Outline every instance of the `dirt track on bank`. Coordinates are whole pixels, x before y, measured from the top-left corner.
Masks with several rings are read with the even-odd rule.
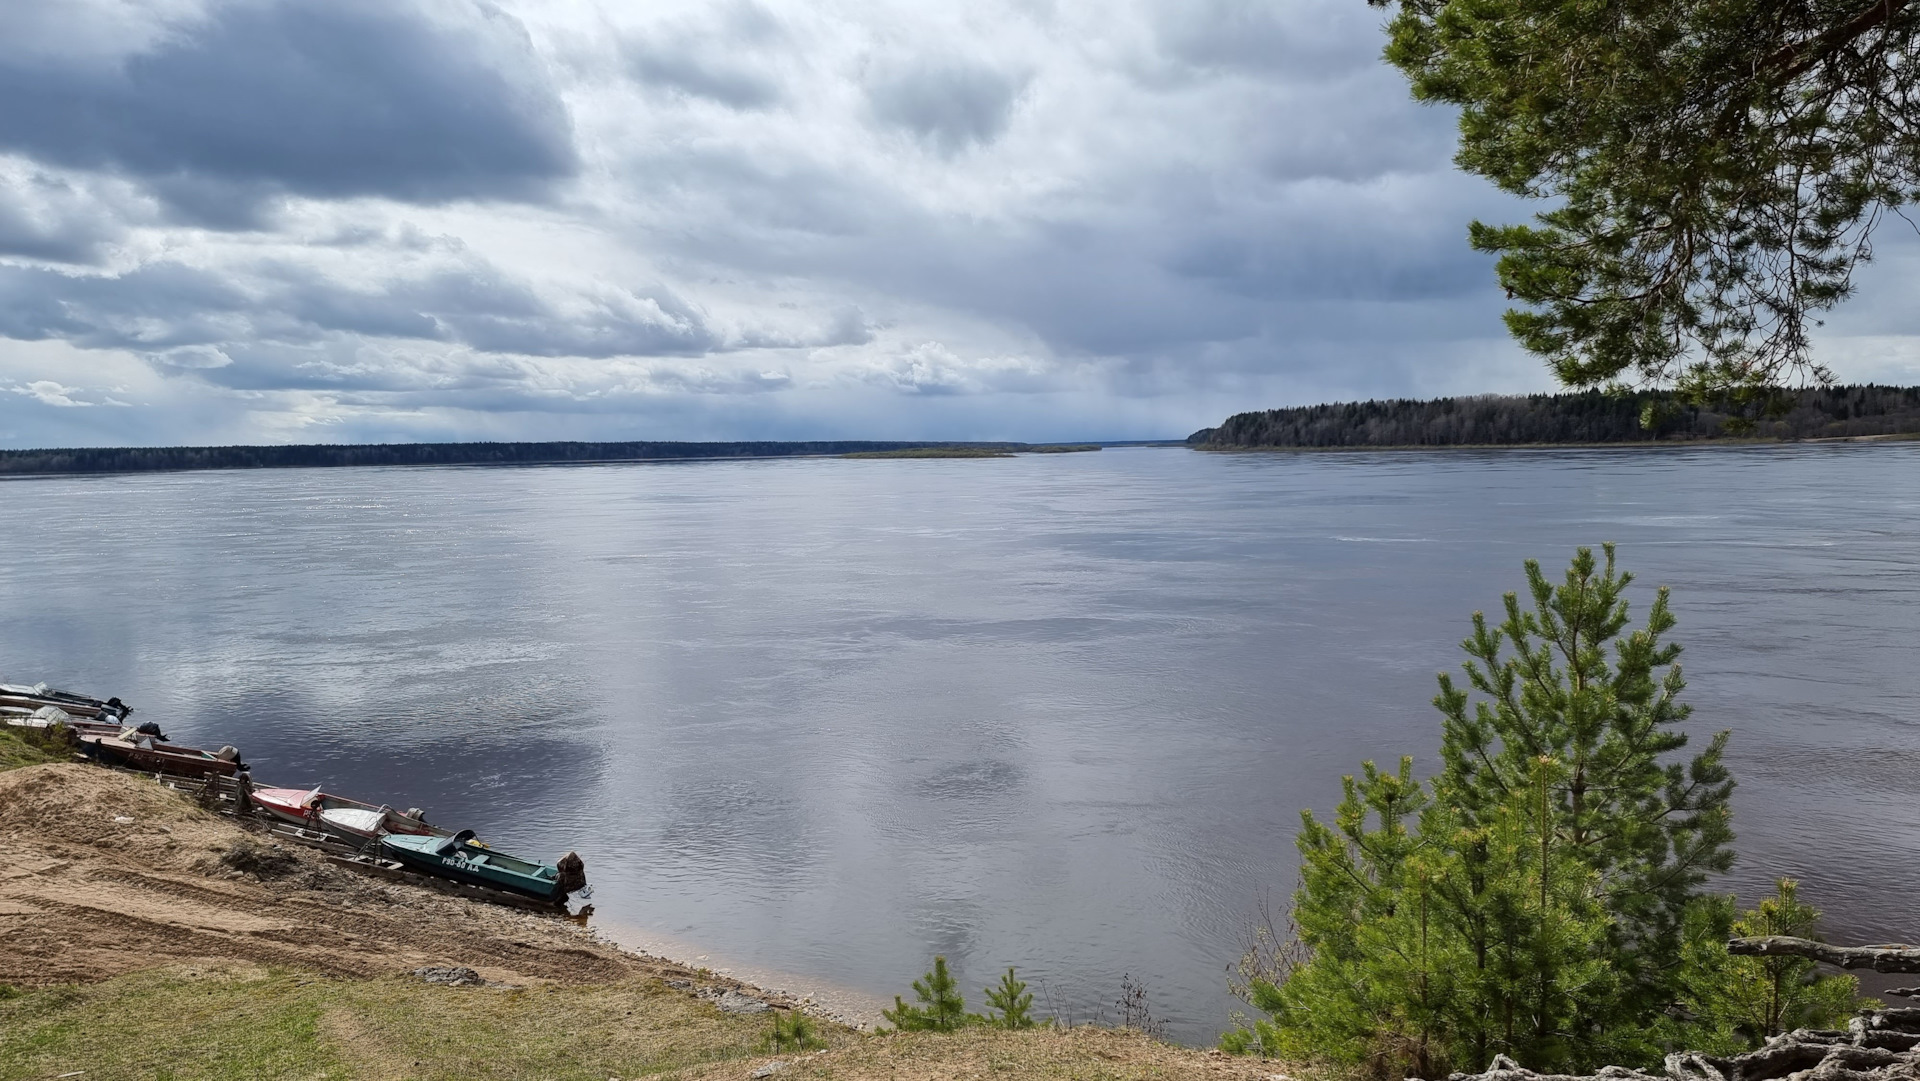
[[[0,773],[0,836],[8,857],[0,867],[0,982],[26,986],[95,981],[136,970],[200,960],[295,966],[342,976],[376,976],[427,966],[466,965],[490,980],[511,983],[605,983],[643,976],[689,977],[684,967],[616,950],[567,920],[487,905],[413,886],[369,879],[292,844],[275,853],[270,836],[208,812],[148,779],[82,764],[32,766]],[[269,868],[259,873],[233,869],[235,848],[267,848]]]
[[[411,885],[368,879],[295,845],[274,851],[271,836],[206,811],[149,779],[82,764],[54,764],[0,771],[0,840],[9,856],[0,870],[0,982],[27,988],[90,983],[57,1008],[28,995],[20,1024],[38,1024],[14,1050],[24,1076],[64,1076],[76,1061],[93,1077],[150,1076],[184,1024],[195,1056],[226,1044],[242,1045],[274,1016],[267,1006],[247,1025],[219,1027],[246,1006],[204,994],[193,1000],[223,1003],[185,1020],[133,1008],[141,978],[172,994],[177,983],[255,981],[280,1004],[306,993],[303,972],[358,979],[409,974],[418,967],[472,967],[495,988],[415,988],[397,998],[380,979],[329,988],[316,1047],[282,1039],[260,1054],[337,1056],[350,1077],[411,1078],[618,1076],[666,1069],[683,1081],[732,1081],[748,1077],[774,1056],[752,1049],[766,1022],[755,1016],[727,1016],[712,1004],[728,988],[783,1006],[803,1005],[716,974],[617,949],[565,919],[492,906]],[[1137,1033],[1088,1028],[863,1038],[835,1025],[826,1032],[830,1050],[781,1057],[795,1081],[920,1081],[1017,1076],[1075,1081],[1272,1081],[1272,1065],[1160,1044]],[[103,1023],[88,1010],[104,1010],[116,1032],[151,1021],[158,1025],[105,1064],[95,1043],[61,1034]],[[462,1039],[418,1041],[422,1013],[465,1034]],[[87,996],[98,993],[115,1005],[90,1007]],[[547,990],[495,994],[500,985]],[[162,969],[129,983],[112,977]],[[469,1042],[495,1056],[475,1061]]]

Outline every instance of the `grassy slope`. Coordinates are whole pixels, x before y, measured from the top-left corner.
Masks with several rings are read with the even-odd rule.
[[[25,993],[0,1001],[0,1079],[39,1078],[85,1070],[85,1078],[232,1079],[275,1078],[591,1078],[650,1076],[750,1055],[765,1023],[734,1017],[659,984],[513,989],[440,987],[406,979],[340,980],[294,972],[253,969],[207,972],[175,969],[145,972],[96,984]]]
[[[827,1047],[822,1053],[773,1055],[759,1050],[768,1020],[734,1016],[654,979],[599,985],[451,988],[400,977],[344,979],[287,969],[183,967],[175,964],[92,983],[25,991],[0,984],[0,1081],[72,1077],[90,1081],[268,1081],[540,1079],[546,1081],[658,1078],[676,1081],[733,1081],[774,1056],[793,1062],[778,1077],[795,1081],[931,1081],[952,1078],[1033,1078],[1048,1081],[1238,1081],[1269,1077],[1274,1064],[1225,1059],[1156,1042],[1136,1033],[1091,1028],[1013,1033],[971,1029],[955,1035],[901,1034],[880,1038],[821,1021],[814,1026]],[[0,770],[66,759],[0,727]],[[0,948],[5,948],[6,912],[0,909]]]
[[[23,730],[0,726],[0,770],[67,760],[67,754],[49,752],[28,741]]]
[[[588,987],[448,988],[406,979],[341,980],[282,969],[174,970],[146,971],[96,984],[30,992],[0,991],[0,1080],[54,1078],[84,1070],[84,1080],[227,1081],[385,1079],[596,1081],[615,1077],[707,1081],[744,1078],[757,1066],[777,1056],[793,1064],[778,1075],[792,1081],[930,1081],[951,1078],[1050,1079],[1054,1081],[1142,1081],[1184,1078],[1235,1081],[1269,1076],[1275,1065],[1223,1058],[1157,1043],[1136,1033],[1089,1028],[1012,1033],[989,1030],[873,1037],[821,1022],[816,1027],[828,1047],[814,1053],[773,1055],[759,1050],[767,1021],[723,1014],[712,1005],[667,989],[659,980]]]

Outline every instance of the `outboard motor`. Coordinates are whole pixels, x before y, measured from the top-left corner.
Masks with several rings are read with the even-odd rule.
[[[557,862],[556,887],[562,896],[578,891],[587,885],[584,869],[584,861],[574,852],[570,851]]]

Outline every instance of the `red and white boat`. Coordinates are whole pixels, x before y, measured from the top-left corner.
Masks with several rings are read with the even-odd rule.
[[[346,834],[362,838],[372,838],[391,833],[419,835],[452,836],[451,832],[429,824],[420,810],[411,809],[403,814],[387,806],[376,806],[329,794],[316,787],[312,789],[256,788],[249,793],[249,802],[276,818],[305,828]]]

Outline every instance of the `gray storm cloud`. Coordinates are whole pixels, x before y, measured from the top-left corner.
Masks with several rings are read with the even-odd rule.
[[[0,445],[314,438],[783,437],[1073,438],[1181,435],[1236,409],[1342,397],[1546,388],[1546,374],[1506,342],[1489,266],[1463,242],[1469,219],[1515,220],[1528,212],[1450,167],[1453,117],[1409,102],[1403,81],[1379,62],[1378,13],[1352,0],[923,1],[743,0],[622,5],[582,0],[76,0],[0,0],[0,240]],[[1869,277],[1852,309],[1862,367],[1841,374],[1914,380],[1911,311]],[[1892,237],[1883,266],[1911,263]]]
[[[241,288],[233,277],[162,261],[119,276],[74,276],[44,268],[0,267],[0,333],[22,341],[57,337],[95,348],[120,348],[164,355],[168,350],[254,344],[306,344],[342,336],[454,343],[484,353],[603,358],[634,356],[702,355],[724,346],[697,311],[663,288],[639,292],[608,291],[565,310],[493,267],[481,266],[394,282],[379,290],[359,289],[287,267],[255,268]],[[178,368],[216,368],[225,366],[162,361]],[[300,376],[289,373],[286,386],[300,385]]]
[[[535,199],[576,168],[568,116],[554,89],[542,79],[524,29],[506,15],[478,5],[334,0],[324,4],[265,0],[216,6],[142,47],[103,63],[0,47],[0,147],[48,164],[135,176],[177,213],[197,223],[247,227],[260,200],[281,193],[331,198],[374,195],[422,203],[472,197]],[[83,6],[65,33],[78,37],[95,31]]]
[[[784,93],[768,59],[792,43],[782,21],[759,5],[743,1],[702,12],[707,18],[673,20],[633,35],[624,46],[631,75],[644,86],[708,100],[736,109],[765,109],[781,101]]]
[[[916,58],[899,63],[896,69],[882,73],[868,85],[867,94],[874,114],[882,123],[908,130],[947,155],[991,143],[1006,131],[1026,78],[1001,71],[987,64],[969,60]]]
[[[81,264],[99,262],[108,245],[126,235],[122,217],[143,215],[146,209],[121,186],[110,182],[88,185],[28,168],[0,169],[0,257],[13,256],[58,263]]]

